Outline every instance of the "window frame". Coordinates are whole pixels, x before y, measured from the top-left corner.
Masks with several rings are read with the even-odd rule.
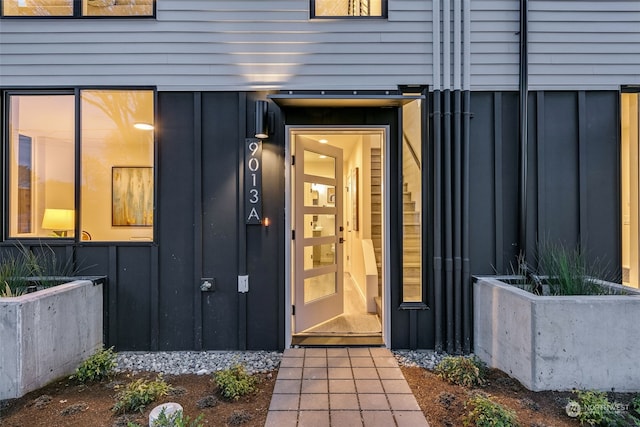
[[[345,16],[338,15],[332,16],[320,15],[316,15],[315,11],[316,9],[316,0],[310,0],[310,19],[317,20],[340,20],[344,19],[353,20],[357,20],[388,19],[388,0],[381,0],[381,15],[371,16],[357,16],[343,15]]]
[[[0,176],[2,196],[3,216],[0,226],[0,241],[39,241],[69,243],[79,243],[91,245],[98,245],[112,244],[138,246],[151,246],[157,244],[158,238],[158,144],[157,120],[158,110],[158,94],[157,87],[147,86],[84,86],[72,88],[46,89],[38,88],[31,89],[27,88],[7,89],[0,91],[0,110],[2,146],[0,148],[0,164],[4,167]],[[153,225],[152,240],[146,241],[106,240],[82,240],[81,219],[82,176],[81,105],[81,93],[88,90],[141,91],[153,91],[153,116],[155,127],[152,144],[153,154],[153,178],[154,182],[153,195],[154,204],[153,211]],[[10,214],[8,210],[10,200],[10,163],[11,159],[9,155],[10,135],[9,123],[10,105],[11,96],[26,96],[50,95],[74,95],[74,101],[74,191],[74,209],[76,213],[75,217],[74,232],[72,237],[50,237],[36,236],[30,237],[10,236]]]
[[[72,15],[59,16],[53,15],[48,15],[42,16],[36,15],[32,16],[28,16],[5,15],[4,10],[4,0],[0,0],[0,20],[3,19],[107,19],[111,20],[116,19],[138,19],[155,20],[157,16],[157,4],[158,0],[152,0],[152,14],[148,15],[82,15],[82,0],[72,0],[72,8],[73,12]]]

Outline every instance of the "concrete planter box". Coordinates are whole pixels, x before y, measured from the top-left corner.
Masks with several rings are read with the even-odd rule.
[[[0,298],[0,381],[0,399],[18,398],[31,391],[37,389],[58,378],[72,374],[77,366],[103,345],[103,280],[77,280],[72,282],[13,298]]]
[[[613,389],[623,392],[640,390],[640,369],[637,361],[640,350],[640,291],[611,283],[607,285],[628,295],[582,296],[538,296],[493,277],[477,277],[474,284],[474,353],[489,366],[502,370],[520,381],[524,386],[533,391],[550,390],[592,389],[604,391]]]

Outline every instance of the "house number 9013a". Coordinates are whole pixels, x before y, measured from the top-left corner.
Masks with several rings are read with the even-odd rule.
[[[261,224],[262,220],[262,141],[259,139],[249,138],[245,140],[245,175],[244,179],[245,185],[245,220],[246,224]]]

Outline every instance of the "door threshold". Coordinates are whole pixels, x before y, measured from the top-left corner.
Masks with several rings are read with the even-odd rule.
[[[314,334],[312,335],[296,335],[292,336],[291,344],[297,346],[324,346],[328,347],[335,346],[384,346],[384,341],[380,335],[361,335],[357,336],[351,335],[334,335],[336,334],[326,335]]]

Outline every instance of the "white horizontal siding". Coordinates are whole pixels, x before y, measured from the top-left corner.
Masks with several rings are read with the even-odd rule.
[[[471,90],[517,90],[519,77],[519,0],[471,0]]]
[[[585,1],[565,0],[529,0],[529,81],[531,90],[544,89],[616,89],[625,84],[640,84],[640,0]]]
[[[431,84],[431,1],[390,0],[388,19],[343,19],[309,20],[309,0],[250,1],[188,0],[158,0],[157,19],[32,19],[3,19],[0,26],[0,86],[9,87],[99,85],[134,85],[157,86],[161,90],[249,90],[258,88],[285,89],[392,89],[403,83]]]

